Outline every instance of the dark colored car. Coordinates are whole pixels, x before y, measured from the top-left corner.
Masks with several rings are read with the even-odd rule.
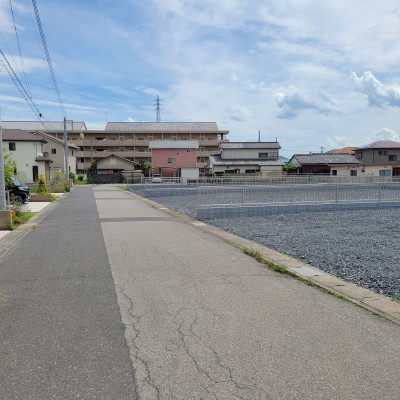
[[[8,186],[6,189],[9,191],[10,197],[10,201],[14,203],[24,203],[30,200],[30,195],[29,188],[25,185],[20,183],[18,179],[14,177],[12,177],[12,182],[13,182],[12,186]]]

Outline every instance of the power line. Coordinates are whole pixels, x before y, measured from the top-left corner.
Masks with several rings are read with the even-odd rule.
[[[28,81],[27,78],[26,70],[24,62],[22,55],[22,51],[21,48],[18,34],[15,19],[14,12],[12,4],[12,0],[9,0],[11,11],[13,22],[15,32],[20,58],[21,63],[22,71],[27,89],[32,97],[32,93],[29,87]]]
[[[6,70],[14,84],[20,92],[22,96],[27,102],[32,110],[39,120],[42,118],[42,115],[30,95],[29,95],[13,69],[2,50],[0,50],[1,56],[2,54],[2,58],[0,61]]]
[[[50,72],[52,81],[56,94],[58,101],[63,112],[64,117],[66,114],[65,108],[61,98],[61,96],[57,83],[53,68],[48,49],[45,37],[40,18],[39,12],[37,7],[36,0],[32,0],[32,2],[40,35],[42,43],[45,53],[47,62]]]

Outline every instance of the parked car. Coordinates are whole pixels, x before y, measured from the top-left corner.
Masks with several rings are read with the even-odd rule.
[[[154,174],[152,178],[152,183],[162,183],[162,178],[160,174]]]
[[[10,195],[10,201],[14,203],[24,203],[30,200],[30,192],[28,186],[19,182],[19,181],[16,177],[12,177],[12,185],[9,186],[5,189],[8,190]]]

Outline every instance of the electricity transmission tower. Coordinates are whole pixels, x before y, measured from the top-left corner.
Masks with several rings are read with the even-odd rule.
[[[156,118],[156,122],[161,122],[161,112],[160,114],[161,108],[161,100],[158,94],[155,102]]]

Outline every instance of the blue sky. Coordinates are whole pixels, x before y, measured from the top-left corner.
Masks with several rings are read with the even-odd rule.
[[[158,94],[162,100],[161,121],[215,121],[221,129],[228,129],[230,141],[257,141],[259,130],[264,141],[278,139],[282,146],[281,155],[288,156],[297,153],[325,150],[353,145],[360,146],[381,139],[400,140],[400,6],[398,1],[386,0],[219,0],[130,0],[72,0],[64,1],[36,0],[54,70],[68,119],[85,121],[90,129],[103,129],[106,121],[155,121],[154,101]],[[36,34],[35,18],[30,0],[12,0],[15,18],[26,74],[23,76],[9,0],[0,0],[0,47],[23,83],[29,90],[45,120],[59,120],[63,117]],[[35,120],[35,116],[11,81],[5,69],[0,67],[0,101],[3,120]]]

